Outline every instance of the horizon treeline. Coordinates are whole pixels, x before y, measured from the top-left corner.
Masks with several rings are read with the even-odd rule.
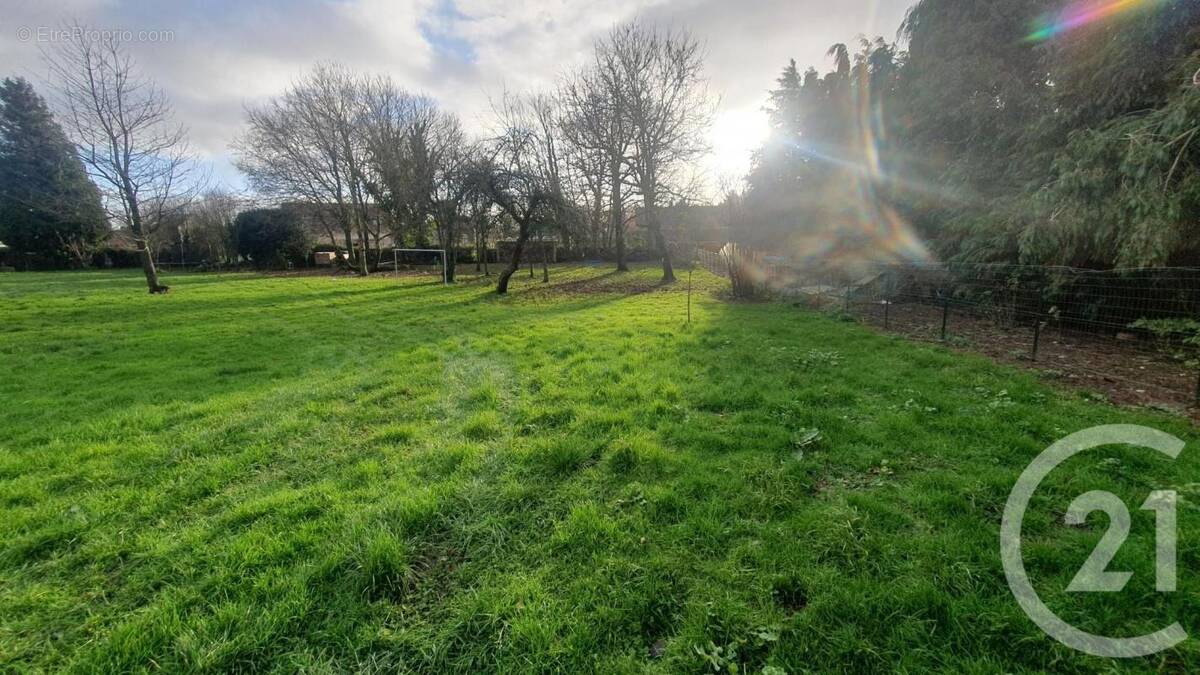
[[[671,260],[715,235],[801,260],[936,260],[1066,265],[1093,268],[1200,265],[1200,4],[1193,0],[1143,0],[1121,13],[1078,26],[1068,4],[1043,0],[920,0],[910,9],[893,42],[869,37],[832,45],[826,71],[786,63],[766,104],[770,132],[741,188],[728,191],[718,208],[690,209],[707,201],[695,171],[716,106],[704,72],[703,46],[685,30],[626,23],[596,41],[585,64],[560,73],[556,88],[504,94],[493,102],[493,127],[480,137],[466,132],[455,113],[382,77],[356,73],[335,64],[319,64],[280,94],[247,109],[246,130],[233,145],[237,162],[260,197],[319,206],[320,231],[351,254],[363,275],[385,240],[484,250],[490,240],[507,235],[521,241],[554,238],[580,255],[611,258],[623,270],[635,222],[644,252],[661,260],[665,281],[673,278]],[[62,217],[61,167],[73,170],[76,186],[90,187],[69,148],[72,142],[101,193],[109,224],[141,223],[137,246],[147,260],[167,241],[215,260],[237,259],[231,226],[245,199],[175,179],[187,175],[186,130],[171,120],[169,103],[156,87],[146,88],[156,136],[175,155],[150,148],[136,153],[155,191],[125,196],[92,152],[108,120],[67,114],[65,134],[28,84],[14,80],[0,104],[0,196],[6,216],[0,234],[24,256],[38,244],[45,258],[85,266],[106,235],[93,190],[78,191],[93,228]],[[54,90],[59,100],[99,100],[108,90],[88,90],[82,73],[116,76],[135,72],[127,59],[70,61],[77,53],[121,54],[119,44],[60,45]],[[29,204],[56,206],[35,219]]]

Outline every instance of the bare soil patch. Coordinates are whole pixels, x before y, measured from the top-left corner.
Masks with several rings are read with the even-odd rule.
[[[554,297],[595,295],[599,294],[636,295],[661,291],[687,291],[685,282],[676,281],[672,284],[663,284],[657,279],[631,273],[611,271],[595,277],[556,282],[552,270],[551,283],[535,288],[527,288],[522,290],[526,295]],[[536,273],[540,280],[540,269]]]
[[[1051,325],[1042,330],[1035,359],[1033,355],[1034,331],[1032,326],[1008,326],[991,318],[971,315],[951,307],[947,320],[945,344],[952,348],[982,353],[999,361],[1035,370],[1048,380],[1097,394],[1116,404],[1164,408],[1187,414],[1200,421],[1200,410],[1196,405],[1197,373],[1154,348],[1153,342],[1131,336],[1123,340],[1112,336],[1076,332]],[[904,302],[887,307],[886,323],[883,304],[855,304],[849,312],[871,326],[917,340],[941,342],[942,307]]]

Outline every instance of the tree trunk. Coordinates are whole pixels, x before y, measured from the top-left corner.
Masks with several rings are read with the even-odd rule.
[[[542,259],[543,283],[549,283],[548,262],[548,255],[545,241],[539,236],[539,244],[541,247]]]
[[[139,254],[150,294],[155,294],[166,293],[170,288],[160,283],[150,250],[146,241],[135,234],[135,243],[139,248]]]
[[[644,198],[643,203],[647,226],[653,237],[655,245],[661,258],[663,271],[661,283],[672,283],[676,280],[670,258],[670,254],[657,217],[656,194],[652,189],[643,189]]]
[[[627,272],[629,269],[626,260],[625,240],[623,231],[619,229],[615,231],[616,244],[617,270],[620,272]]]
[[[129,206],[130,226],[135,242],[139,249],[139,255],[150,294],[160,294],[168,292],[169,287],[160,283],[149,246],[143,230],[139,207],[134,195],[132,186],[127,179],[124,186],[126,199]]]
[[[347,262],[352,269],[355,265],[356,249],[353,242],[353,231],[349,225],[344,225],[343,228],[344,242],[346,250]]]
[[[628,266],[625,257],[624,216],[622,207],[621,176],[621,166],[619,161],[610,162],[610,179],[611,221],[616,244],[617,271],[628,271]]]
[[[603,220],[603,200],[602,195],[603,191],[600,183],[597,181],[593,194],[592,226],[590,236],[591,242],[592,256],[595,260],[600,258],[601,238],[601,232]]]
[[[358,276],[365,277],[369,275],[369,271],[368,254],[370,245],[368,240],[369,234],[365,225],[360,222],[358,235],[360,255]]]
[[[512,258],[507,268],[502,271],[499,277],[497,288],[497,294],[502,295],[507,293],[510,278],[516,273],[520,265],[520,260],[524,247],[529,235],[528,222],[519,224],[518,237],[514,245]]]
[[[660,228],[656,226],[654,233],[657,245],[661,252],[662,258],[663,275],[662,280],[663,283],[672,283],[677,280],[673,272],[673,268],[669,249]]]
[[[447,235],[448,243],[444,247],[444,260],[446,267],[446,279],[447,283],[452,283],[455,281],[456,265],[456,253],[455,248],[456,234],[454,226],[447,226]]]

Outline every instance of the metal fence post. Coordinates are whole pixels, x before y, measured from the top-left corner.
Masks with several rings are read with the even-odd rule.
[[[890,322],[890,307],[892,296],[892,289],[894,282],[892,270],[887,270],[884,275],[883,294],[884,322],[884,329],[888,331]]]
[[[943,309],[941,325],[941,341],[946,341],[947,337],[947,328],[949,308],[949,298],[943,295],[942,300],[942,305]]]
[[[1044,311],[1044,292],[1042,284],[1037,284],[1037,309],[1035,314],[1034,331],[1031,353],[1031,361],[1036,362],[1037,358],[1042,326],[1042,319]]]

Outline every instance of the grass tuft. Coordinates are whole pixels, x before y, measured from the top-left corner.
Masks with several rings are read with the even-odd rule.
[[[417,437],[417,432],[411,425],[395,424],[389,424],[379,427],[370,434],[369,441],[373,444],[381,446],[395,446],[407,444]]]
[[[464,436],[475,441],[483,441],[495,438],[502,434],[502,427],[500,418],[494,411],[483,411],[472,414],[464,423],[461,430]]]
[[[406,548],[403,542],[390,532],[380,531],[363,535],[365,539],[356,553],[355,561],[362,578],[364,592],[373,599],[400,599],[411,572]]]

